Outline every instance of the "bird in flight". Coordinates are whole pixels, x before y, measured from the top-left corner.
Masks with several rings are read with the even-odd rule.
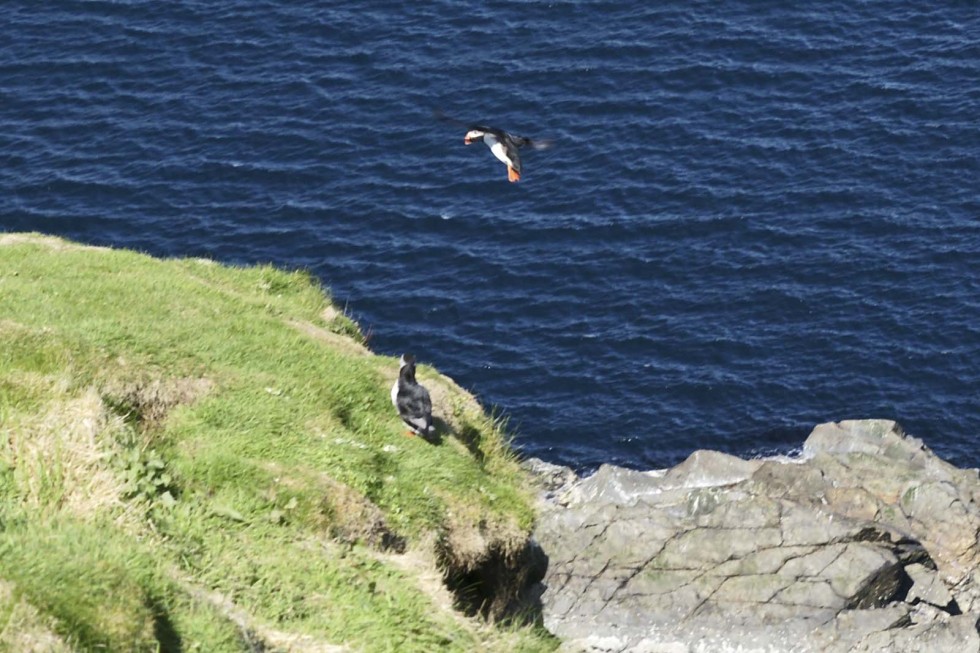
[[[468,145],[481,140],[487,145],[493,155],[507,166],[509,182],[518,182],[521,177],[522,165],[520,155],[520,149],[524,147],[530,147],[534,149],[543,149],[551,146],[551,142],[546,140],[533,140],[527,137],[515,135],[498,128],[464,123],[437,112],[440,119],[449,121],[466,127],[467,131],[464,136],[464,143]]]

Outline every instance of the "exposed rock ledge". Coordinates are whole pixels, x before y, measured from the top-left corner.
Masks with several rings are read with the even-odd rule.
[[[960,653],[980,651],[980,542],[980,483],[977,470],[958,469],[935,456],[917,439],[905,435],[894,422],[871,420],[823,424],[812,430],[798,459],[745,460],[712,451],[697,451],[679,465],[666,471],[638,472],[606,465],[584,480],[565,469],[533,462],[546,488],[541,519],[535,536],[549,559],[541,597],[545,626],[564,641],[563,650],[648,653],[922,651]]]

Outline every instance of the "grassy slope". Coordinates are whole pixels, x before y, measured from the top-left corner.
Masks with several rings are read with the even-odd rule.
[[[415,569],[385,547],[402,542],[429,561],[434,540],[452,548],[456,558],[477,557],[490,546],[510,555],[522,544],[533,518],[528,491],[499,429],[462,390],[430,369],[419,370],[449,431],[438,446],[405,435],[387,397],[398,361],[373,355],[345,334],[358,336],[356,326],[332,309],[328,299],[308,274],[261,267],[235,269],[200,260],[159,260],[132,252],[81,247],[51,237],[0,234],[0,649],[193,651],[288,650],[552,650],[555,642],[536,629],[501,630],[453,613]]]

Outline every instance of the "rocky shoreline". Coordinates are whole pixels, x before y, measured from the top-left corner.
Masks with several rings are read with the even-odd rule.
[[[527,463],[541,485],[541,516],[534,535],[547,558],[547,571],[536,589],[545,626],[563,641],[565,651],[672,653],[721,652],[830,652],[879,651],[980,652],[980,482],[977,469],[959,469],[945,462],[892,421],[868,420],[821,424],[812,431],[799,457],[748,461],[713,451],[698,451],[670,470],[640,472],[606,465],[582,480],[569,470],[537,461]]]

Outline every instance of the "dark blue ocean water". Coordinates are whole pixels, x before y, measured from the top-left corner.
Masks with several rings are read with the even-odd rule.
[[[893,418],[957,465],[980,466],[980,6],[975,2],[571,1],[305,2],[296,0],[70,1],[3,0],[0,14],[0,230],[33,230],[165,256],[206,256],[236,264],[264,262],[312,269],[371,334],[371,347],[388,355],[410,350],[505,412],[525,452],[585,469],[607,461],[643,468],[674,464],[698,447],[747,455],[791,451],[818,421],[872,417]],[[460,128],[433,119],[432,110],[555,141],[552,149],[527,153],[523,181],[514,185],[483,144],[464,147]]]

